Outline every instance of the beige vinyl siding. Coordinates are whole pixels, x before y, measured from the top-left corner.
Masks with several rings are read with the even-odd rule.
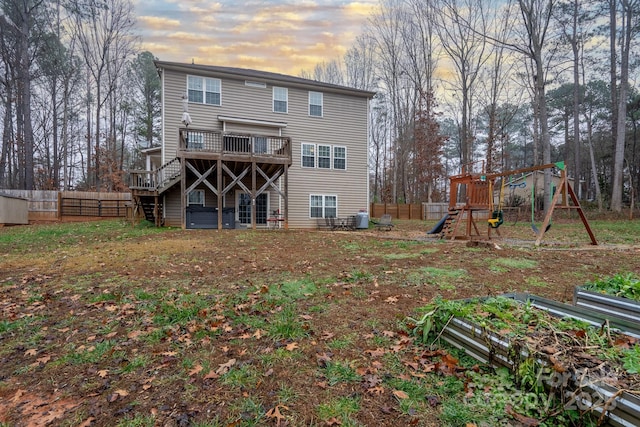
[[[366,99],[328,93],[324,93],[323,117],[309,117],[307,113],[308,109],[308,92],[290,91],[290,111],[301,111],[305,118],[291,127],[291,131],[295,130],[295,136],[291,135],[293,140],[292,153],[292,166],[289,170],[289,218],[291,228],[315,228],[317,219],[310,219],[309,195],[337,195],[338,217],[354,215],[361,209],[368,210],[368,168],[367,133],[368,105]],[[346,170],[307,168],[301,168],[301,143],[315,144],[346,147]]]
[[[246,124],[234,123],[227,123],[225,128],[226,132],[234,132],[243,134],[264,135],[279,135],[279,131],[278,128],[265,126],[258,126]]]
[[[181,227],[182,225],[180,207],[181,202],[180,197],[180,184],[168,191],[164,194],[163,205],[164,212],[165,226],[177,227]]]
[[[192,122],[189,127],[195,129],[223,129],[217,117],[222,116],[286,123],[281,131],[283,136],[291,137],[292,144],[292,164],[289,170],[289,224],[291,228],[316,228],[316,220],[309,217],[309,198],[311,194],[336,195],[338,200],[338,216],[354,215],[361,209],[368,209],[368,100],[365,95],[349,95],[313,87],[305,88],[289,86],[282,82],[267,82],[266,88],[246,87],[244,77],[237,80],[221,77],[221,106],[215,106],[189,103],[189,110]],[[187,88],[187,75],[165,69],[163,73],[163,102],[164,142],[163,161],[167,162],[175,157],[178,141],[178,130],[182,126],[182,97]],[[346,170],[301,168],[301,143],[317,144],[346,147]],[[226,130],[236,132],[279,135],[280,131],[278,127],[254,126],[228,122]],[[288,113],[273,113],[273,85],[288,88]],[[309,116],[309,90],[323,93],[323,117]],[[165,211],[174,216],[173,205],[177,203],[179,211],[180,199],[172,197],[165,205]],[[280,203],[278,193],[271,192],[269,210],[277,209]],[[235,207],[235,201],[228,200],[227,207]],[[235,190],[226,196],[235,198]],[[212,74],[205,77],[220,77]]]

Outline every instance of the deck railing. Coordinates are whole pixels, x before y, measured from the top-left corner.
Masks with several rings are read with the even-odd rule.
[[[220,132],[221,131],[182,128],[179,133],[179,151],[191,153],[212,153],[221,155],[240,156],[246,156],[247,160],[258,157],[266,158],[291,160],[291,149],[290,138],[278,136]],[[138,170],[129,171],[129,189],[163,192],[164,188],[180,176],[181,168],[179,159],[175,158],[154,171]]]
[[[179,149],[189,152],[199,152],[240,155],[272,157],[290,159],[291,157],[291,147],[289,137],[223,132],[210,130],[190,129],[184,128],[180,130]]]
[[[160,191],[173,180],[180,176],[181,170],[179,158],[174,158],[174,159],[166,163],[156,170],[151,171],[139,170],[133,170],[129,172],[130,181],[129,186],[130,189],[154,191]]]

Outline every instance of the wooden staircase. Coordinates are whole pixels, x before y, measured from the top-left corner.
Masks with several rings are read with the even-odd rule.
[[[145,219],[150,222],[155,224],[157,226],[162,226],[164,222],[164,219],[161,213],[163,208],[162,203],[156,196],[142,195],[135,195],[135,202],[137,207],[143,214]]]
[[[179,158],[175,158],[166,163],[157,170],[151,171],[143,171],[133,174],[132,178],[132,182],[130,186],[135,204],[135,212],[142,213],[145,219],[153,223],[157,226],[162,226],[164,223],[164,218],[162,214],[163,208],[161,195],[181,181],[181,166]]]

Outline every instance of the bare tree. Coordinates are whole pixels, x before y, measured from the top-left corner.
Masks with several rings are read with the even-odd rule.
[[[377,88],[374,71],[375,63],[375,51],[374,42],[366,33],[357,37],[353,45],[346,53],[344,58],[345,70],[345,82],[347,86],[365,90],[375,91]]]
[[[88,77],[87,86],[88,120],[91,115],[91,101],[94,100],[93,119],[94,132],[88,129],[87,142],[87,164],[93,160],[93,168],[87,166],[87,171],[88,185],[100,188],[102,175],[112,172],[111,159],[106,159],[105,165],[102,165],[104,150],[112,154],[115,142],[115,133],[113,113],[114,92],[118,90],[118,81],[128,60],[135,52],[136,39],[133,34],[133,6],[130,0],[89,0],[86,4],[79,6],[75,14],[74,31],[84,58]],[[103,109],[110,100],[112,104],[107,110],[109,114],[108,124],[105,126],[102,121]],[[93,88],[96,97],[91,97],[89,93]],[[93,144],[93,159],[91,159],[91,144]],[[101,138],[105,139],[101,146]]]
[[[638,18],[640,15],[640,0],[620,0],[621,7],[620,12],[622,26],[620,33],[620,80],[618,96],[616,134],[614,154],[613,171],[613,182],[611,198],[611,210],[618,212],[622,211],[623,177],[626,134],[627,105],[629,89],[629,59],[631,46],[631,42],[637,34],[638,30]]]
[[[391,163],[388,167],[392,174],[391,185],[387,192],[390,197],[391,201],[406,201],[406,171],[407,147],[408,131],[412,114],[408,109],[408,92],[406,72],[403,68],[403,56],[401,27],[405,24],[404,20],[409,17],[404,13],[402,0],[385,0],[381,5],[380,12],[371,19],[371,37],[375,40],[378,60],[378,73],[383,90],[388,94],[386,98],[389,105],[389,118],[391,125],[389,137],[392,142],[392,150]]]
[[[2,10],[0,17],[0,29],[3,40],[3,60],[10,66],[13,79],[6,81],[16,85],[11,92],[16,99],[14,112],[15,116],[18,166],[14,172],[19,174],[16,184],[21,188],[30,190],[34,189],[34,140],[32,122],[31,100],[33,71],[32,66],[39,47],[39,42],[43,21],[38,19],[43,10],[44,0],[3,0],[1,4]],[[6,127],[12,122],[5,122]]]
[[[542,162],[546,164],[551,162],[551,141],[548,122],[548,116],[546,100],[546,89],[549,55],[549,50],[550,26],[556,0],[517,0],[524,29],[523,37],[519,45],[511,45],[531,60],[533,67],[534,108],[540,131],[540,140],[542,148]],[[544,174],[544,199],[545,212],[549,207],[551,192],[551,172],[548,168]]]
[[[328,62],[323,62],[315,65],[313,72],[309,72],[304,70],[301,71],[300,76],[307,79],[340,85],[345,85],[345,74],[340,64],[337,60],[332,60]]]
[[[490,44],[488,54],[489,56],[481,82],[482,95],[479,102],[486,117],[487,123],[486,150],[486,172],[495,172],[504,168],[504,146],[508,143],[509,137],[506,130],[514,116],[518,112],[517,101],[522,97],[517,95],[510,78],[515,68],[515,62],[510,60],[510,52],[503,44]],[[501,7],[495,4],[487,5],[495,9],[494,19],[489,19],[487,30],[493,34],[492,39],[505,40],[510,38],[511,29],[513,25],[512,8],[510,4]]]
[[[453,90],[460,95],[460,110],[461,114],[460,127],[461,164],[469,166],[473,158],[473,143],[475,139],[472,129],[473,107],[474,90],[483,65],[489,58],[486,38],[481,35],[488,33],[486,14],[486,3],[482,0],[440,0],[439,4],[441,9],[438,31],[444,50],[452,62],[456,72],[455,83],[448,82],[453,85]]]

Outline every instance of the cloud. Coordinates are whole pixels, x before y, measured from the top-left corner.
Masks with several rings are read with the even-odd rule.
[[[377,2],[373,1],[368,2],[351,2],[344,6],[344,10],[346,14],[350,16],[354,16],[360,18],[368,18],[374,11],[377,7]]]
[[[175,42],[179,42],[181,44],[186,43],[184,44],[207,42],[211,42],[212,38],[211,37],[201,33],[196,33],[184,32],[180,31],[178,32],[170,33],[166,35],[167,38]]]
[[[190,62],[193,57],[200,63],[228,66],[256,68],[271,71],[296,74],[302,69],[311,69],[318,63],[338,59],[345,53],[361,30],[364,22],[377,5],[377,0],[346,1],[342,0],[272,0],[268,1],[252,0],[241,2],[230,0],[222,0],[212,3],[207,0],[148,0],[150,4],[140,1],[136,6],[137,10],[144,9],[141,17],[143,45],[162,60]]]
[[[180,27],[181,24],[179,20],[173,19],[157,16],[140,16],[137,18],[139,23],[150,29],[155,30],[161,30],[171,28],[175,28]]]

